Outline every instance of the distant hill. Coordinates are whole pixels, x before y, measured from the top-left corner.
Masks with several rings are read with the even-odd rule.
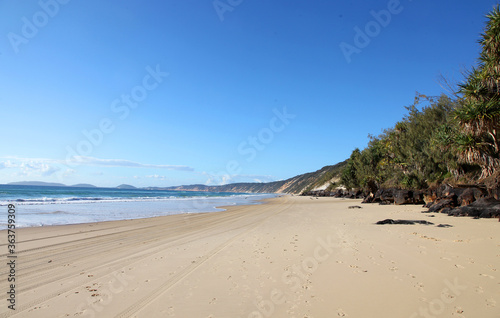
[[[327,188],[329,185],[340,177],[340,172],[347,162],[345,161],[332,166],[326,166],[321,169],[314,172],[302,174],[285,180],[266,183],[234,183],[220,186],[194,185],[190,185],[162,188],[148,188],[150,189],[180,191],[198,191],[221,192],[236,192],[259,193],[288,193],[297,194],[317,188]]]
[[[82,184],[78,184],[72,185],[69,187],[73,187],[88,188],[97,188],[97,187],[91,184],[87,184],[83,183]]]
[[[12,182],[7,184],[10,185],[15,185],[34,186],[47,186],[62,187],[66,187],[66,185],[59,183],[52,183],[37,181],[22,181],[20,182]]]
[[[137,188],[131,185],[126,184],[122,184],[118,186],[115,188],[122,189],[137,189]]]

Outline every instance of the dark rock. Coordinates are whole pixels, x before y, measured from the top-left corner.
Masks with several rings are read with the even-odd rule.
[[[469,205],[465,206],[458,207],[450,211],[448,214],[454,216],[466,216],[482,218],[500,217],[500,200],[493,198],[480,198]]]
[[[434,202],[429,208],[429,212],[438,212],[445,208],[451,208],[456,206],[456,204],[454,202],[453,198],[446,198],[442,199],[439,199]]]
[[[397,205],[410,204],[424,204],[424,193],[421,191],[415,191],[400,189],[388,188],[390,189],[380,189],[375,192],[375,194],[370,194],[370,197],[365,197],[365,202],[370,203],[391,204],[393,203]]]
[[[402,189],[396,189],[392,191],[394,199],[394,204],[398,205],[411,204],[424,204],[424,193],[421,191],[414,191]]]
[[[373,202],[373,198],[374,198],[373,194],[366,196],[362,202],[363,203],[371,203]]]
[[[467,188],[462,191],[462,193],[457,197],[457,202],[459,206],[465,206],[469,205],[475,201],[486,196],[487,194],[486,192],[478,188]]]
[[[438,227],[447,228],[452,227],[454,226],[447,224],[440,224],[436,226]]]
[[[436,190],[436,194],[438,198],[441,197],[447,197],[451,194],[454,194],[453,190],[454,190],[449,184],[443,183],[441,185],[440,184]]]
[[[360,206],[349,206],[348,209],[362,209],[362,207]]]
[[[496,199],[496,200],[500,200],[500,188],[496,188],[492,189],[489,189],[488,191],[490,196]]]
[[[430,225],[434,225],[434,223],[428,221],[422,220],[413,220],[410,222],[414,222],[416,224]]]
[[[389,204],[394,203],[394,189],[379,189],[374,195],[374,197],[372,201],[374,203]]]
[[[465,206],[470,204],[476,200],[475,198],[473,189],[469,189],[471,188],[467,189],[458,197],[458,204],[461,206]]]
[[[386,224],[395,224],[395,221],[392,219],[384,219],[386,220],[379,221],[375,224],[381,225]]]
[[[385,189],[387,190],[383,190],[380,196],[380,200],[385,203],[390,204],[390,203],[394,203],[394,190],[392,189]]]
[[[443,209],[442,208],[441,213],[448,214],[452,209],[453,208],[447,207]]]
[[[337,198],[343,197],[343,190],[339,189],[336,191],[335,191],[333,196]]]
[[[419,224],[430,225],[434,225],[434,223],[423,220],[402,220],[384,219],[386,220],[379,221],[375,224],[383,225],[384,224],[401,224],[408,225]]]
[[[429,188],[424,194],[423,197],[424,202],[426,207],[430,207],[437,199],[437,196],[434,190]]]
[[[424,198],[424,192],[422,191],[413,191],[413,204],[423,204],[425,203]]]
[[[424,205],[425,208],[429,208],[436,202],[434,201],[430,201]]]
[[[413,202],[413,192],[408,190],[395,190],[394,192],[393,190],[394,202],[395,205],[412,204]]]

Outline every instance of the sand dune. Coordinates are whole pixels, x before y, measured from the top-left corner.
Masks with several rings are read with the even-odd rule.
[[[18,230],[17,289],[16,311],[9,310],[5,303],[0,309],[0,317],[324,317],[467,317],[500,318],[500,226],[497,219],[454,218],[438,214],[433,217],[420,213],[421,208],[416,206],[395,206],[361,205],[362,209],[348,209],[353,205],[360,205],[359,201],[328,198],[286,197],[269,200],[265,205],[230,207],[227,212],[179,215],[137,220],[25,229]],[[431,221],[436,225],[374,225],[376,221],[389,218]],[[8,268],[4,265],[0,270],[5,290]],[[2,249],[6,251],[6,232],[2,231]],[[453,226],[445,228],[435,226],[444,223]]]

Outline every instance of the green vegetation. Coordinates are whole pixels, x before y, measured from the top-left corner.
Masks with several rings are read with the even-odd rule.
[[[498,6],[487,16],[488,21],[480,42],[482,50],[477,67],[472,69],[466,76],[465,82],[458,87],[457,97],[453,98],[443,95],[439,97],[429,97],[418,93],[412,106],[406,107],[408,114],[392,128],[386,130],[378,137],[371,136],[368,146],[364,150],[354,149],[341,174],[341,183],[348,188],[360,188],[370,192],[380,188],[395,187],[409,189],[422,189],[446,180],[450,182],[481,182],[486,178],[496,174],[500,165],[499,149],[500,119],[500,14]]]
[[[486,17],[489,19],[486,29],[479,42],[482,49],[479,59],[479,66],[470,71],[466,82],[460,86],[460,92],[463,96],[463,105],[455,111],[455,115],[459,128],[459,135],[456,139],[459,147],[459,155],[462,161],[471,164],[476,164],[480,166],[482,171],[481,177],[484,178],[493,175],[500,165],[498,138],[500,134],[500,88],[499,84],[500,78],[500,12],[498,6]]]
[[[394,187],[412,189],[420,189],[442,181],[452,173],[457,174],[460,167],[457,156],[453,153],[452,148],[445,145],[442,135],[442,131],[448,131],[453,124],[453,110],[459,106],[457,102],[444,95],[438,98],[432,98],[418,94],[413,105],[406,107],[408,114],[392,128],[386,130],[378,137],[372,136],[367,148],[362,151],[355,149],[352,153],[342,174],[340,182],[348,188],[361,188],[370,191],[383,187]],[[419,107],[423,102],[427,105]]]

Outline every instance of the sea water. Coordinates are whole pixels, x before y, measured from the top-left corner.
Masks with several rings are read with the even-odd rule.
[[[36,186],[0,185],[0,229],[5,229],[7,224],[8,204],[14,204],[16,208],[16,227],[27,227],[72,224],[117,220],[134,219],[185,213],[197,213],[222,211],[221,206],[260,204],[259,200],[277,196],[273,194],[225,193],[215,192],[179,191],[134,189],[60,187]]]

